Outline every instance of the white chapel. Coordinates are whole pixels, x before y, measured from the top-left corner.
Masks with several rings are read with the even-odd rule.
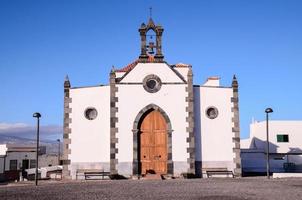
[[[231,86],[221,86],[218,77],[209,77],[202,86],[193,84],[193,69],[191,65],[181,63],[175,64],[169,64],[164,58],[162,50],[162,37],[164,30],[162,26],[156,25],[150,17],[148,24],[142,23],[139,29],[141,53],[135,61],[119,69],[112,69],[109,75],[109,83],[105,85],[100,85],[89,87],[72,87],[68,76],[64,83],[64,125],[63,177],[69,179],[75,179],[77,169],[99,169],[127,177],[139,177],[149,173],[153,173],[163,175],[180,176],[184,174],[189,174],[201,177],[204,169],[224,168],[231,171],[237,176],[241,176],[239,116],[238,93],[238,83],[234,75]],[[151,32],[155,38],[148,38]]]

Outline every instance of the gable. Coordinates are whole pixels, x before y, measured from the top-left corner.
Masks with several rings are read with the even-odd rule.
[[[186,82],[183,76],[177,71],[165,63],[137,63],[132,69],[125,73],[123,77],[121,78],[120,83],[141,83],[145,77],[151,74],[153,74],[159,77],[163,83],[186,83]]]

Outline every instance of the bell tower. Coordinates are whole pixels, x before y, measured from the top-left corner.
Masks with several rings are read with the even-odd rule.
[[[148,24],[142,23],[140,28],[139,29],[141,40],[141,53],[139,57],[139,62],[145,62],[143,63],[150,62],[155,62],[159,63],[160,62],[164,62],[163,59],[164,57],[162,53],[162,34],[164,30],[160,25],[155,25],[151,17],[152,16],[150,16]],[[155,35],[155,44],[152,40]],[[154,34],[149,34],[151,32]]]

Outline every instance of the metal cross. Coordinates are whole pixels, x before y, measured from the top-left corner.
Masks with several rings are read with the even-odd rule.
[[[152,7],[149,8],[150,12],[150,18],[152,18]]]

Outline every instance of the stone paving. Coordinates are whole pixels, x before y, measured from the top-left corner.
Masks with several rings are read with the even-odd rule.
[[[233,179],[229,178],[192,179],[158,180],[114,180],[92,181],[41,181],[37,188],[33,182],[14,183],[6,185],[0,185],[0,199],[37,199],[41,200],[46,199],[116,199],[141,199],[146,200],[150,199],[154,200],[159,199],[192,199],[196,200],[199,199],[212,200],[216,199],[231,200],[240,200],[244,199],[251,200],[259,199],[263,200],[270,199],[276,200],[280,199],[289,200],[302,200],[302,179],[297,178],[285,179],[272,179],[268,180],[262,177],[258,178],[237,178]]]

